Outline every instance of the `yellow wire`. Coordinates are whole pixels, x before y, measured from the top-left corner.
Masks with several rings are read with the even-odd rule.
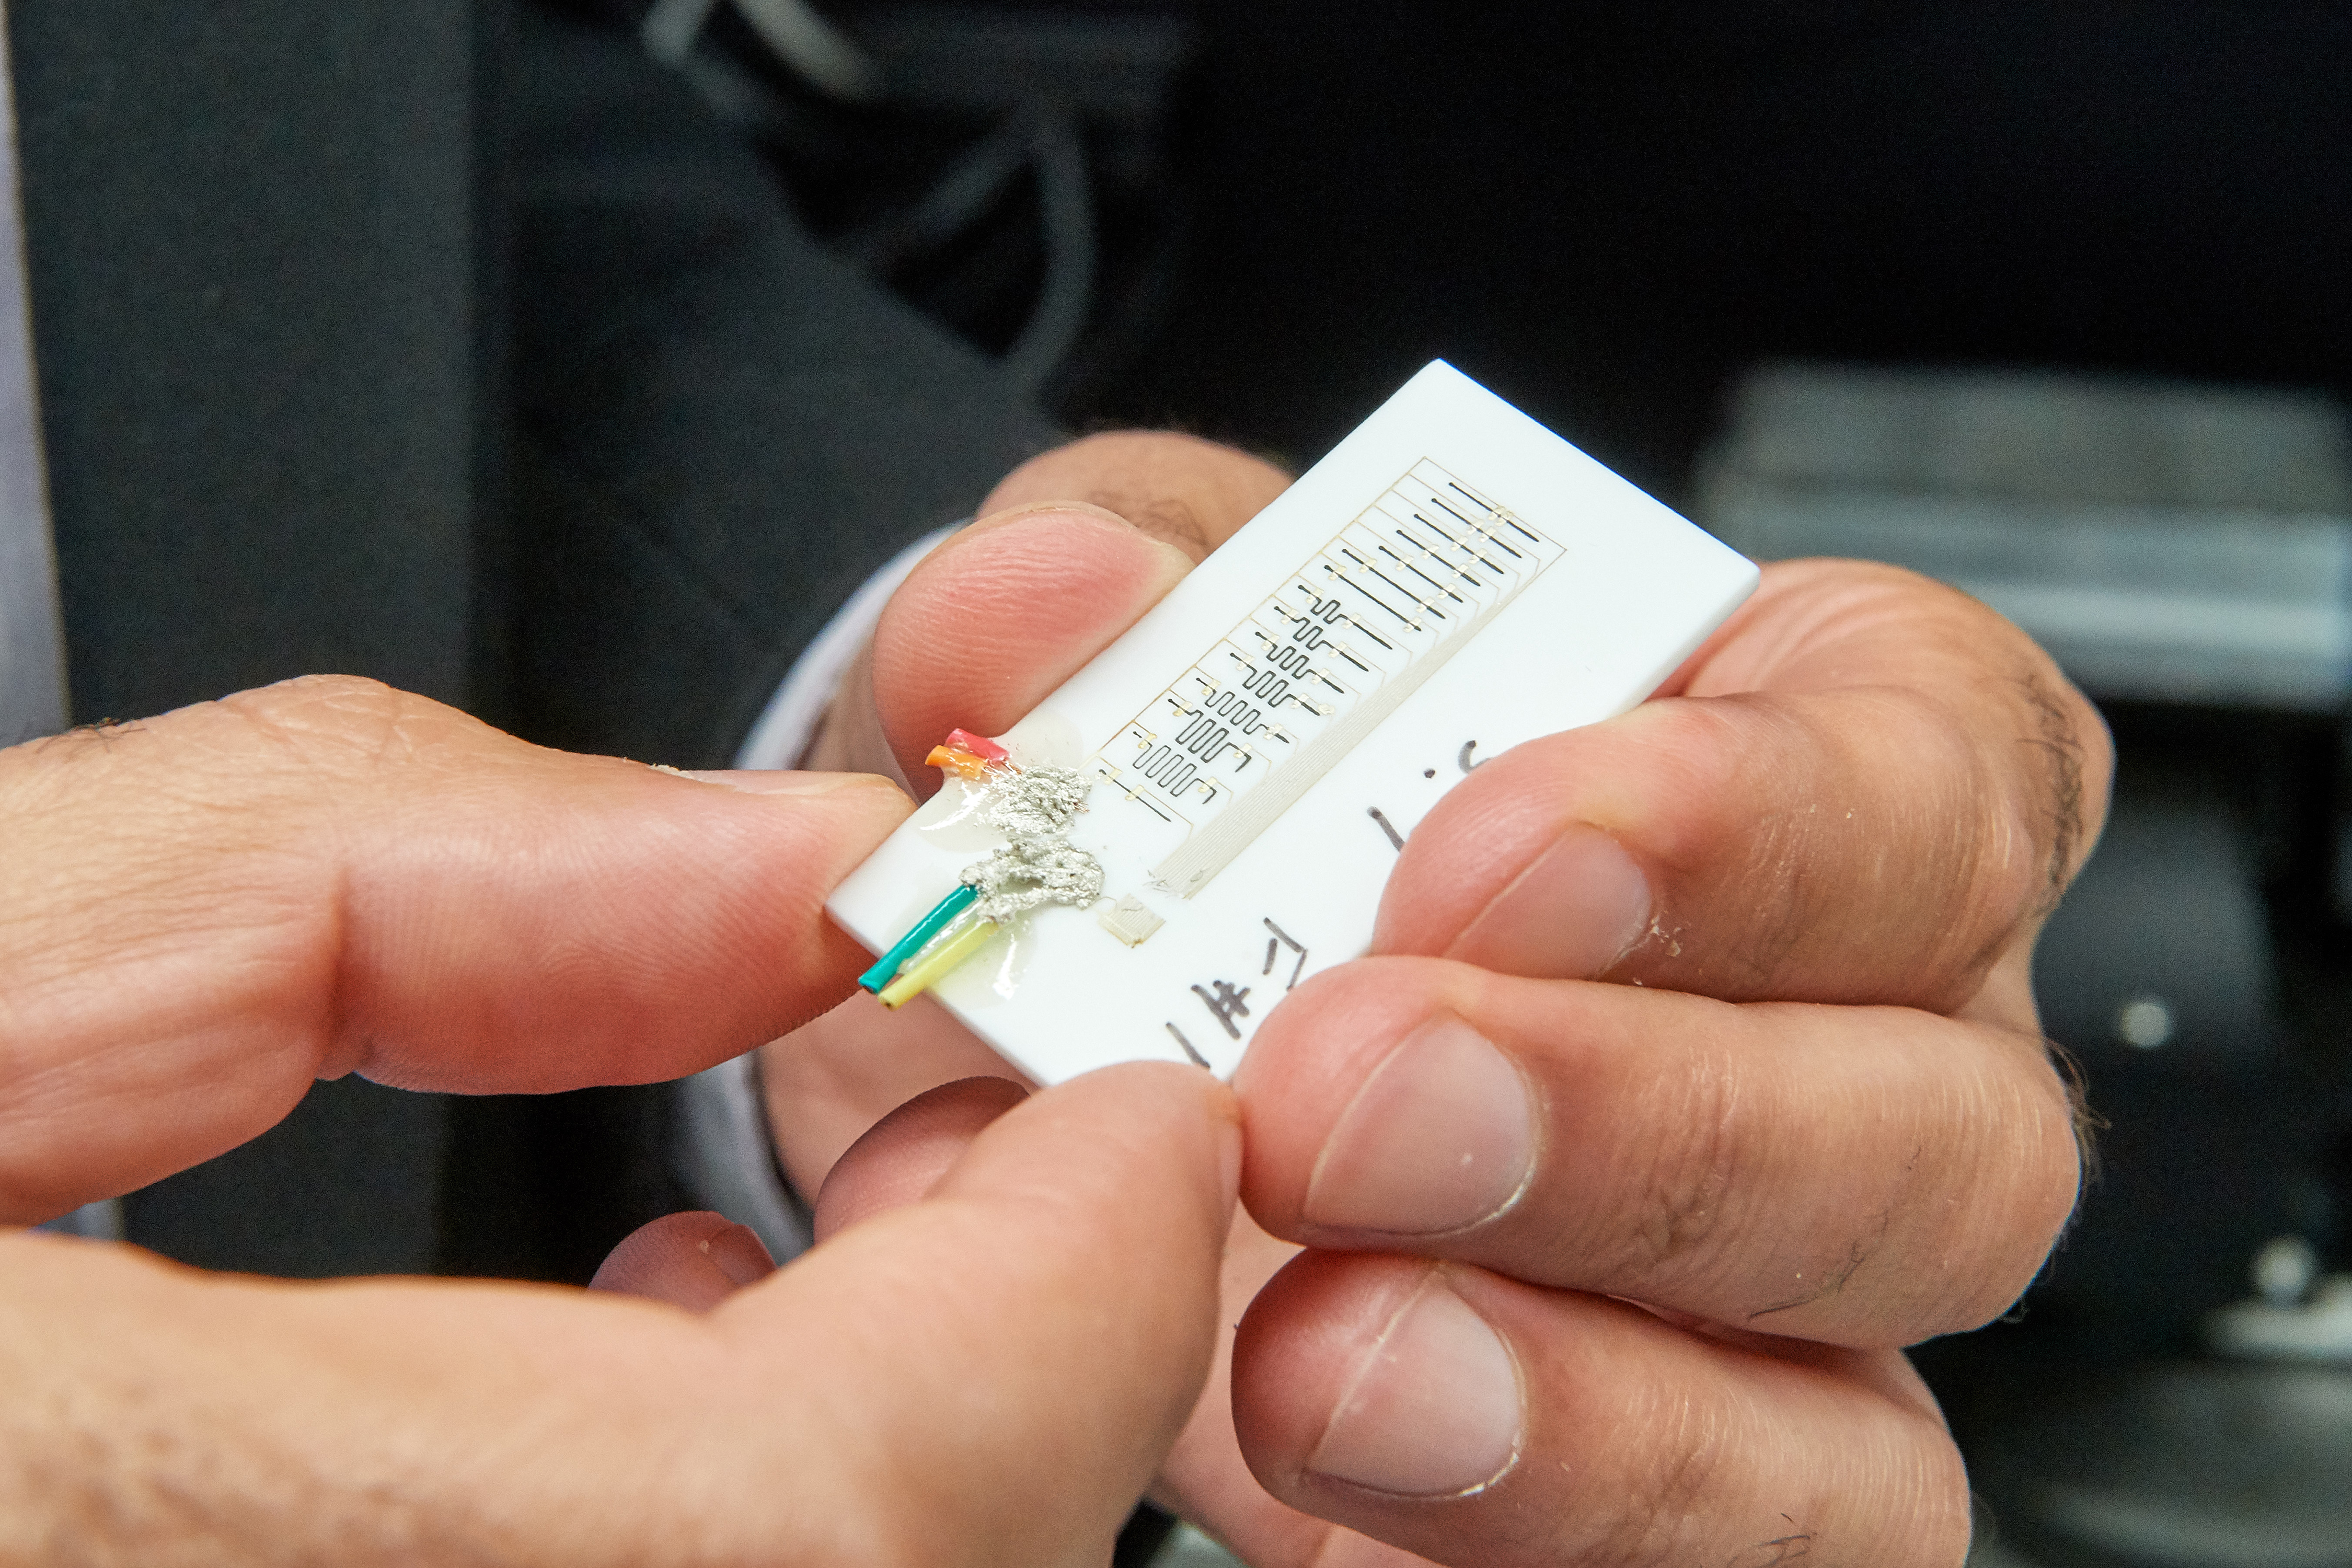
[[[995,921],[978,921],[925,957],[905,968],[893,982],[877,994],[884,1006],[895,1009],[933,984],[976,953],[999,929]]]

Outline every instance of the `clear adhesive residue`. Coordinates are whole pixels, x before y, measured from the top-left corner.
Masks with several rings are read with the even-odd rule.
[[[989,793],[983,785],[950,775],[940,790],[914,814],[911,824],[931,842],[946,851],[987,850],[1002,841],[1000,835],[980,819]]]

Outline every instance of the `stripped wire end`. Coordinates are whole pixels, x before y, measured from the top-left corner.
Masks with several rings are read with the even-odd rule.
[[[992,935],[996,924],[984,921],[961,931],[953,931],[981,894],[972,883],[961,882],[859,978],[859,985],[894,1009],[974,952],[986,938],[970,940],[971,931],[982,926]],[[957,727],[927,757],[927,763],[982,788],[1018,774],[1020,771],[1004,747],[985,737]],[[952,950],[953,960],[943,964],[939,961]]]
[[[1007,751],[992,741],[959,728],[955,730],[926,757],[926,763],[974,784],[986,784],[993,773],[1019,771]]]
[[[1092,782],[1072,769],[1045,766],[1024,771],[993,741],[957,728],[928,757],[928,763],[980,787],[979,822],[1005,835],[1007,845],[965,868],[955,887],[861,977],[859,984],[894,1010],[972,958],[1005,925],[1024,921],[1034,910],[1048,904],[1087,908],[1100,895],[1104,872],[1095,856],[1069,846],[1066,832],[1084,805]]]
[[[950,973],[979,952],[999,930],[997,923],[984,919],[974,921],[901,971],[895,979],[876,994],[884,1006],[894,1010]]]

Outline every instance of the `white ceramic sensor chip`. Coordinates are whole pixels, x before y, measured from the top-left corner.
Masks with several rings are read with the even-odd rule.
[[[1075,768],[1090,785],[1066,842],[1100,861],[1102,889],[1090,908],[1045,906],[1012,921],[932,987],[939,1001],[1022,1072],[1045,1084],[1127,1059],[1193,1060],[1228,1077],[1265,1015],[1304,979],[1366,952],[1382,888],[1402,845],[1442,795],[1482,761],[1519,742],[1617,715],[1646,698],[1754,588],[1756,567],[1444,363],[1432,363],[1099,656],[1000,740],[1016,766]],[[833,918],[877,953],[892,948],[1004,838],[976,824],[977,787],[951,777],[831,898]]]

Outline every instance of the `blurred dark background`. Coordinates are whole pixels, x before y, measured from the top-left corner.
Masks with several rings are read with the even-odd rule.
[[[1848,467],[1806,483],[1916,504],[1914,533],[1837,546],[2142,618],[2068,666],[2103,702],[2122,754],[2116,827],[2043,949],[2045,1022],[2086,1077],[2103,1166],[2068,1241],[2010,1321],[1920,1351],[1985,1494],[1988,1563],[2352,1564],[2352,1295],[2329,1295],[2352,1263],[2352,971],[2344,716],[2352,674],[2343,408],[2352,356],[2352,12],[2340,5],[1675,0],[1652,5],[824,4],[846,53],[777,45],[780,6],[502,0],[129,12],[25,0],[11,5],[32,281],[67,611],[233,570],[185,543],[184,509],[368,526],[384,542],[369,574],[304,585],[211,645],[113,637],[73,649],[77,718],[142,712],[305,668],[367,668],[558,744],[578,735],[479,606],[533,535],[515,437],[542,274],[516,268],[518,197],[566,40],[627,38],[719,138],[756,160],[774,203],[822,247],[989,358],[1059,427],[1175,424],[1304,466],[1428,358],[1444,356],[1635,481],[1743,542],[1717,479],[1816,437],[1847,441]],[[129,1200],[131,1234],[194,1260],[296,1274],[410,1268],[579,1279],[627,1228],[678,1202],[651,1091],[606,1090],[533,1103],[446,1102],[338,1084],[263,1143]],[[2195,664],[2210,552],[2261,565],[2290,540],[2326,571],[2285,566],[2228,601],[2253,641],[2300,616],[2326,668],[2291,690]],[[2187,473],[2227,427],[2241,468],[2283,442],[2334,471],[2284,500],[2200,485],[2078,480],[2070,460],[2116,430]],[[1979,407],[1997,428],[2089,430],[1995,483],[1924,458],[1891,481],[1871,442],[1935,447]],[[303,1161],[306,1139],[345,1173],[299,1208],[250,1204]],[[1906,436],[1843,416],[1885,372],[1908,376]],[[149,515],[136,558],[81,548],[79,519]],[[1937,519],[1966,515],[1980,577],[1941,569]],[[1815,378],[1760,416],[1758,388],[1790,365]],[[2117,527],[2143,597],[2115,599]],[[2189,676],[2136,679],[2178,643]]]

